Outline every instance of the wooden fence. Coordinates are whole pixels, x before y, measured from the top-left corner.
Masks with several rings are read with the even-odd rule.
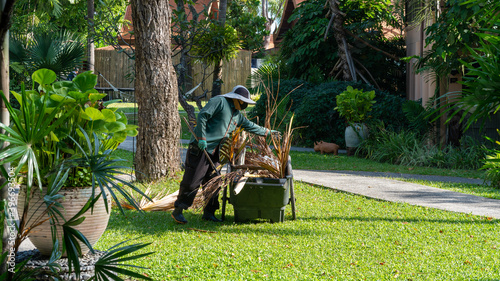
[[[134,88],[134,82],[125,77],[134,72],[134,61],[129,59],[124,53],[120,53],[109,47],[95,49],[95,69],[98,76],[98,88],[107,88],[114,87],[119,89],[123,88],[127,89]],[[222,79],[224,83],[222,86],[222,93],[230,92],[235,85],[245,85],[248,77],[251,73],[251,52],[242,50],[238,54],[236,58],[228,62],[224,62],[222,72]],[[188,90],[202,82],[203,76],[203,71],[204,67],[199,63],[193,63],[188,71],[189,75],[193,77],[192,81],[187,81],[186,89]],[[211,90],[212,86],[212,74],[203,82],[203,86],[195,91],[195,95],[200,95],[204,91],[200,88]],[[214,70],[211,66],[204,71],[209,74]],[[174,64],[178,63],[179,58],[174,56],[173,61]],[[113,98],[120,98],[115,96]]]

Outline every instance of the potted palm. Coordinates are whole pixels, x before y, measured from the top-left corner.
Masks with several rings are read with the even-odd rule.
[[[360,142],[368,136],[368,129],[364,123],[364,121],[368,118],[368,114],[371,110],[374,103],[375,91],[371,91],[365,92],[360,89],[355,89],[349,85],[347,89],[336,97],[337,105],[334,109],[339,112],[340,116],[345,117],[348,124],[345,131],[345,140],[348,151],[359,146]]]
[[[108,108],[101,100],[105,95],[97,92],[94,88],[98,77],[88,72],[80,74],[72,81],[56,81],[56,75],[52,70],[42,69],[34,72],[32,76],[33,86],[31,90],[26,90],[22,84],[20,93],[11,92],[20,105],[19,109],[13,108],[2,92],[1,95],[11,116],[11,126],[0,125],[7,133],[0,135],[0,140],[7,144],[0,152],[1,164],[10,163],[13,172],[22,185],[19,191],[18,207],[19,223],[15,246],[16,251],[22,241],[28,237],[43,255],[66,254],[69,266],[79,272],[78,257],[89,251],[106,228],[111,206],[111,198],[118,202],[117,194],[121,194],[133,207],[138,205],[124,186],[128,187],[146,197],[140,190],[129,182],[117,176],[125,173],[112,157],[111,152],[129,135],[137,134],[136,126],[128,125],[125,115]],[[104,223],[97,227],[94,223]],[[91,223],[90,227],[84,223]]]

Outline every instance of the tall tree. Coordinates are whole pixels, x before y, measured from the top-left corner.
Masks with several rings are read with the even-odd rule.
[[[94,52],[95,48],[94,41],[92,34],[94,34],[94,12],[95,14],[94,0],[87,0],[87,17],[88,23],[87,46],[88,58],[87,56],[88,69],[94,72],[95,68],[94,69],[95,61],[95,56]]]
[[[222,79],[222,69],[223,59],[221,58],[214,66],[213,79],[212,96],[216,96],[221,94],[221,86],[223,82]],[[223,30],[226,23],[227,3],[228,0],[220,0],[219,3],[219,14],[218,16],[219,24]]]
[[[138,107],[138,117],[139,133],[137,139],[137,151],[135,159],[138,180],[155,180],[170,175],[179,170],[180,158],[178,146],[180,129],[180,120],[177,108],[178,103],[177,86],[177,81],[171,58],[171,13],[168,1],[154,0],[131,0],[132,14],[136,44],[135,73],[136,77],[135,90]]]

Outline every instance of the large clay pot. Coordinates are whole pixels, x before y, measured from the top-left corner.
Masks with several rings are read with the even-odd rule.
[[[352,126],[348,126],[345,131],[345,135],[346,147],[350,148],[354,148],[358,147],[362,140],[366,139],[368,136],[368,130],[367,126],[363,123],[353,123]]]
[[[30,201],[28,214],[28,218],[33,218],[27,223],[27,227],[31,227],[37,223],[32,220],[40,218],[45,221],[40,225],[34,227],[30,232],[28,237],[42,255],[50,256],[53,247],[51,229],[43,198],[38,190]],[[85,220],[80,224],[73,227],[81,232],[88,240],[91,245],[95,245],[106,229],[110,215],[106,210],[102,196],[101,196],[94,206],[93,211],[90,209],[84,214]],[[65,197],[59,200],[64,209],[59,208],[65,219],[69,220],[80,211],[87,202],[92,193],[92,187],[84,187],[86,188],[63,189],[58,193]],[[25,193],[20,191],[18,199],[18,213],[21,217],[25,199]],[[65,222],[60,219],[57,225],[58,239],[60,244],[62,241],[62,225]],[[79,241],[82,250],[82,254],[86,254],[90,250]],[[107,196],[108,208],[111,208],[111,199],[109,195]],[[96,189],[96,197],[101,191]],[[46,194],[46,189],[44,188],[43,194]],[[62,243],[59,248],[62,249]],[[62,256],[66,256],[65,252]]]

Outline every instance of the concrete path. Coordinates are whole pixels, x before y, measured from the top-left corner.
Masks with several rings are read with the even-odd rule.
[[[445,210],[489,217],[500,219],[500,200],[490,199],[478,196],[470,195],[427,186],[418,184],[411,183],[380,176],[375,176],[370,173],[346,171],[327,171],[293,170],[294,179],[296,180],[329,187],[338,190],[377,199],[395,202],[404,202],[409,204],[428,207]],[[447,177],[439,177],[435,176],[428,180],[438,181],[459,182],[461,178]],[[463,179],[463,182],[481,184],[483,181],[471,179]],[[399,177],[398,174],[385,174],[391,178]],[[409,178],[416,175],[404,175],[403,178]]]
[[[416,179],[433,181],[476,184],[481,185],[484,181],[477,179],[472,179],[456,177],[436,176],[375,172],[332,171],[293,170],[295,180],[311,183],[328,187],[338,190],[377,199],[396,202],[405,202],[409,204],[423,206],[445,210],[489,217],[500,219],[500,200],[492,199],[445,190],[428,186],[395,180],[395,178]],[[134,140],[131,138],[118,147],[133,151],[133,144]],[[302,151],[315,151],[311,148],[295,148],[294,146],[293,150]],[[184,159],[185,149],[181,149],[182,159]],[[183,143],[187,143],[187,140],[182,140]]]

